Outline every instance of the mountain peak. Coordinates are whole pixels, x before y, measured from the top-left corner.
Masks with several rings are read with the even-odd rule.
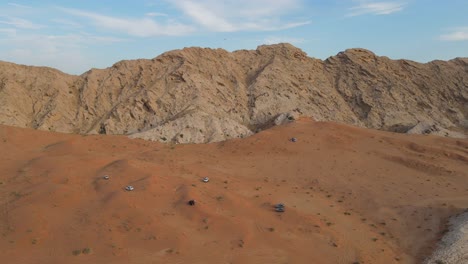
[[[453,136],[460,136],[460,132],[466,133],[468,126],[468,110],[465,106],[468,96],[465,88],[468,75],[466,68],[466,59],[462,58],[443,63],[415,64],[402,60],[394,61],[384,57],[377,57],[373,52],[360,48],[348,49],[324,61],[310,59],[302,50],[287,43],[260,46],[255,50],[243,50],[231,52],[221,49],[191,47],[167,52],[151,60],[146,59],[121,61],[106,69],[91,70],[80,76],[71,76],[45,68],[29,67],[0,62],[0,123],[16,126],[63,132],[90,134],[124,134],[136,137],[165,142],[196,143],[219,141],[231,138],[244,137],[263,129],[295,119],[299,116],[306,116],[318,121],[333,121],[397,132],[407,132],[420,123],[431,128],[428,133]],[[446,129],[457,130],[452,133]]]

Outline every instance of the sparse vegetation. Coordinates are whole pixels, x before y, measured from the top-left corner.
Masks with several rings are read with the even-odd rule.
[[[83,249],[82,252],[84,254],[91,254],[92,253],[92,249],[88,247],[87,247]]]
[[[150,235],[145,239],[150,240],[155,240],[158,238],[154,235]]]
[[[242,239],[240,240],[239,241],[238,246],[241,247],[245,246],[244,245],[244,241]]]
[[[85,247],[87,248],[73,250],[72,253],[74,256],[78,256],[82,254],[88,255],[92,253],[92,249],[88,247]]]
[[[20,192],[16,191],[14,191],[9,194],[13,196],[16,198],[21,198],[23,196]]]

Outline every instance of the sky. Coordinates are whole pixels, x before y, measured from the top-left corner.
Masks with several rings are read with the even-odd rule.
[[[8,1],[0,0],[0,60],[29,65],[53,67],[69,74],[81,74],[92,68],[106,68],[121,60],[144,58],[151,59],[167,51],[193,46],[225,49],[231,51],[242,49],[255,49],[260,45],[287,42],[299,47],[311,57],[325,59],[349,48],[366,48],[381,56],[397,59],[403,58],[423,62],[439,59],[446,60],[458,57],[468,57],[468,0],[309,0],[135,0],[129,1],[109,0],[53,1],[49,0],[33,1],[12,0]]]

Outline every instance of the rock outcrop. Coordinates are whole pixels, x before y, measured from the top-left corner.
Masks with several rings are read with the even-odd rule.
[[[323,61],[309,57],[301,50],[289,44],[262,45],[255,50],[240,50],[231,53],[221,49],[189,48],[167,52],[151,60],[121,61],[106,69],[93,69],[79,76],[68,75],[50,68],[24,66],[0,61],[0,124],[63,132],[89,134],[125,134],[133,137],[166,142],[191,143],[214,142],[236,137],[244,137],[273,125],[278,125],[301,116],[308,116],[318,121],[324,120],[342,122],[372,128],[404,133],[418,131],[415,127],[421,123],[434,125],[445,135],[465,136],[468,129],[468,58],[458,58],[448,61],[434,61],[424,64],[406,60],[392,60],[363,49],[349,49]]]

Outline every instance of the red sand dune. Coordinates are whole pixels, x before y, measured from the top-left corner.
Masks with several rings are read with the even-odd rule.
[[[463,210],[468,202],[468,141],[440,137],[397,134],[303,119],[296,122],[265,131],[248,138],[203,145],[170,145],[129,139],[123,136],[84,136],[54,133],[0,126],[0,149],[3,157],[0,161],[0,255],[3,263],[412,263],[419,262],[430,253],[443,232],[448,217]],[[271,206],[279,201],[286,204],[286,213],[276,213]],[[194,207],[186,205],[189,198],[198,201]],[[126,185],[135,186],[133,192],[123,190]],[[210,177],[210,182],[202,183],[202,177]],[[288,141],[292,136],[299,140],[295,143]],[[101,177],[106,174],[111,177],[108,181]]]

